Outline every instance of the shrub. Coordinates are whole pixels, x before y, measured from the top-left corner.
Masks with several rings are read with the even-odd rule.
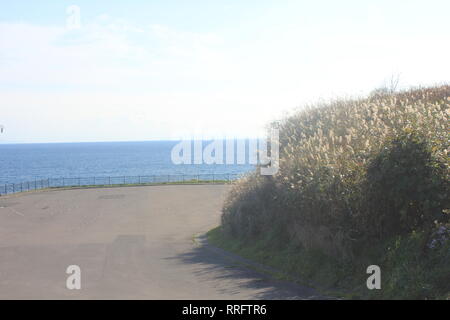
[[[330,255],[344,259],[353,259],[355,253],[363,251],[366,242],[406,233],[417,228],[431,228],[434,220],[444,221],[449,217],[441,212],[448,208],[449,157],[447,153],[449,145],[449,127],[450,85],[432,88],[411,90],[394,94],[372,95],[365,99],[339,100],[306,108],[283,120],[280,126],[280,169],[277,175],[269,178],[254,174],[237,183],[230,194],[223,211],[222,222],[225,232],[243,238],[257,237],[264,233],[275,233],[286,242],[310,249],[319,249]]]
[[[360,211],[363,218],[360,225],[364,234],[377,240],[384,239],[397,235],[405,234],[415,230],[430,229],[435,221],[440,222],[447,222],[448,216],[442,211],[449,207],[448,198],[448,182],[445,177],[446,166],[433,157],[432,151],[426,138],[412,129],[405,129],[402,133],[387,140],[368,166],[363,190],[364,194],[364,205]]]
[[[267,225],[274,221],[271,215],[274,200],[275,201],[273,180],[269,177],[254,175],[250,175],[244,178],[236,184],[230,193],[223,209],[222,220],[222,224],[227,231],[234,236],[245,238],[260,234],[265,229]]]
[[[222,228],[228,236],[241,240],[251,249],[253,243],[260,243],[256,247],[269,257],[275,256],[301,275],[321,274],[318,269],[339,271],[332,279],[334,283],[346,283],[363,291],[365,287],[354,275],[354,270],[363,270],[375,260],[388,272],[383,285],[387,290],[372,294],[392,297],[427,298],[449,296],[449,242],[440,235],[436,241],[437,228],[449,221],[449,201],[450,161],[448,155],[450,136],[449,118],[450,110],[450,85],[432,88],[418,89],[392,94],[388,93],[374,94],[364,99],[335,101],[306,108],[283,120],[280,126],[280,167],[276,176],[264,177],[255,173],[236,183],[225,204],[222,217]],[[310,261],[302,261],[307,257],[319,257]],[[296,268],[292,261],[301,261]],[[284,252],[291,256],[282,258]]]

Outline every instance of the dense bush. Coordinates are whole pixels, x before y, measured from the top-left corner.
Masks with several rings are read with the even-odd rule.
[[[270,212],[273,206],[273,201],[276,200],[274,194],[275,194],[271,178],[264,177],[255,175],[251,175],[246,178],[231,191],[223,210],[222,220],[222,224],[231,235],[236,236],[240,236],[249,237],[257,235],[267,229],[267,224],[280,222],[273,220]]]
[[[449,194],[449,158],[447,153],[449,145],[449,126],[450,86],[441,86],[434,88],[412,90],[395,94],[376,94],[364,99],[337,101],[306,108],[283,120],[280,127],[280,169],[277,175],[270,177],[251,175],[236,183],[224,207],[222,221],[224,230],[235,237],[245,239],[273,233],[285,243],[308,249],[318,249],[331,256],[346,260],[354,259],[366,245],[417,230],[431,230],[436,222],[448,222]]]
[[[403,132],[398,136],[388,140],[377,155],[370,162],[367,169],[363,191],[364,206],[359,210],[364,217],[360,227],[366,236],[379,240],[394,236],[408,233],[415,230],[426,230],[434,226],[434,222],[442,223],[448,221],[448,216],[442,211],[449,207],[449,189],[445,173],[446,169],[445,165],[434,158],[426,138],[416,133],[410,129]]]
[[[252,174],[237,182],[230,193],[224,207],[222,216],[223,244],[232,243],[237,252],[318,283],[350,289],[352,297],[399,298],[450,298],[450,197],[449,193],[450,163],[448,153],[450,138],[449,116],[450,112],[450,85],[432,88],[412,90],[394,94],[380,91],[364,99],[337,101],[306,108],[283,120],[280,126],[280,169],[276,175],[269,177]],[[382,291],[368,292],[365,286],[365,268],[374,262],[383,268]]]

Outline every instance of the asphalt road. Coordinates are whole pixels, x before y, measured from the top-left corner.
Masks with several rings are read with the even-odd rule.
[[[0,299],[309,299],[317,297],[313,290],[284,282],[271,280],[266,276],[246,268],[227,256],[193,240],[195,236],[204,233],[220,223],[220,209],[229,186],[223,185],[198,185],[180,186],[158,186],[44,191],[0,197]],[[69,265],[78,265],[81,270],[81,290],[69,290],[66,286],[67,277],[66,270]]]

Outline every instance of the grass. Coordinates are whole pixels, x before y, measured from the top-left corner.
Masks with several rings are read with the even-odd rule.
[[[309,251],[293,246],[274,246],[271,236],[246,241],[228,235],[218,226],[207,233],[209,243],[224,250],[231,252],[245,258],[278,270],[271,275],[276,278],[293,281],[301,285],[312,287],[324,295],[345,299],[450,299],[450,243],[432,252],[425,257],[420,257],[417,248],[423,244],[423,234],[414,234],[408,237],[393,239],[370,249],[364,256],[351,263],[345,263],[324,254],[318,250]],[[368,290],[366,284],[367,277],[366,268],[372,264],[380,265],[382,273],[382,281],[381,290]]]
[[[344,290],[337,290],[333,287],[337,279],[337,274],[338,265],[328,264],[333,267],[323,268],[323,260],[328,258],[318,252],[305,252],[294,247],[274,248],[269,237],[262,239],[258,239],[251,241],[245,241],[228,235],[222,231],[221,226],[211,230],[207,234],[209,243],[224,250],[228,251],[250,260],[271,268],[277,271],[271,274],[274,278],[291,281],[306,286],[313,287],[321,293],[325,295],[342,298],[346,296]]]
[[[450,240],[450,160],[448,153],[450,146],[450,85],[413,89],[397,93],[377,93],[361,99],[339,100],[308,107],[290,115],[279,123],[280,143],[279,172],[273,176],[263,176],[255,172],[234,183],[223,208],[220,234],[211,234],[211,241],[258,262],[275,266],[306,281],[354,298],[385,298],[436,299],[447,298],[450,292],[450,265],[448,249]],[[382,269],[382,290],[368,290],[366,286],[368,265],[379,265]],[[429,245],[440,236],[443,240],[442,248]],[[445,235],[436,235],[442,229]]]

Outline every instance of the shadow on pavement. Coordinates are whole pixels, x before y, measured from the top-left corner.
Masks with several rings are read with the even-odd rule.
[[[272,278],[267,274],[254,270],[253,266],[248,265],[248,260],[210,245],[206,241],[205,236],[199,238],[199,244],[195,246],[188,252],[172,257],[165,259],[173,259],[186,264],[196,265],[195,275],[199,277],[199,281],[215,281],[223,285],[218,285],[217,290],[222,293],[239,295],[240,290],[249,289],[255,294],[249,299],[262,300],[307,300],[328,299],[311,288],[305,287],[297,284],[282,280],[277,280]]]

